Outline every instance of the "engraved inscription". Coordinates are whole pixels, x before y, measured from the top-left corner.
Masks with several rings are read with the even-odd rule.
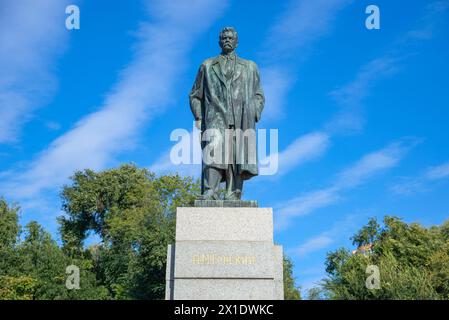
[[[256,256],[250,256],[228,255],[221,255],[210,253],[205,254],[196,254],[192,256],[192,263],[195,265],[256,265]]]

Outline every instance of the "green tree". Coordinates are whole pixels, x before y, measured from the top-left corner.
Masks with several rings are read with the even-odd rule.
[[[293,263],[289,257],[285,256],[285,254],[284,253],[283,266],[283,272],[284,294],[284,299],[287,300],[300,300],[301,298],[300,292],[299,288],[295,285],[295,279],[293,275]]]
[[[19,207],[14,205],[9,206],[5,199],[0,198],[0,300],[29,300],[33,298],[34,288],[37,281],[33,278],[25,275],[21,275],[20,267],[22,262],[17,251],[19,240],[20,226],[18,222],[18,217]]]
[[[0,199],[0,299],[28,300],[43,299],[98,299],[107,298],[107,290],[103,287],[97,285],[95,274],[93,273],[91,260],[85,259],[71,259],[67,257],[50,235],[36,222],[29,222],[22,231],[18,223],[18,216],[19,208],[15,206],[9,206],[4,199]],[[76,264],[80,269],[81,290],[68,290],[65,285],[66,276],[65,272],[67,265]],[[23,232],[23,241],[18,237]]]
[[[164,298],[167,245],[174,242],[175,230],[176,207],[191,206],[199,191],[199,184],[190,178],[184,178],[177,175],[157,176],[145,169],[138,168],[133,165],[123,165],[118,168],[97,172],[90,170],[78,171],[71,178],[71,183],[63,188],[61,195],[65,214],[58,218],[62,247],[36,222],[31,222],[22,230],[18,223],[19,207],[8,205],[4,199],[0,199],[0,299],[159,299]],[[286,299],[300,299],[300,290],[294,285],[293,265],[289,257],[284,258],[284,293]],[[76,265],[80,271],[80,289],[68,290],[65,285],[67,277],[66,269],[69,265]],[[100,243],[85,247],[86,239],[94,233],[100,237]],[[435,264],[439,263],[439,259],[435,259]]]
[[[308,290],[307,292],[308,296],[308,300],[324,300],[325,298],[323,295],[323,290],[321,287],[317,286],[318,287],[313,287]]]
[[[32,298],[37,300],[72,299],[107,299],[110,297],[108,291],[96,281],[96,276],[93,272],[93,265],[91,257],[87,256],[79,258],[68,257],[52,238],[50,234],[43,229],[38,223],[33,221],[28,224],[25,228],[25,236],[23,242],[18,246],[18,251],[21,262],[20,270],[21,275],[25,275],[30,277],[35,280],[33,288],[34,290]],[[67,275],[66,268],[71,265],[78,267],[80,271],[80,289],[67,289],[66,284]]]
[[[20,269],[20,273],[31,277],[36,280],[34,288],[33,299],[62,299],[65,291],[65,276],[66,258],[56,242],[52,240],[50,234],[43,229],[38,223],[33,221],[26,225],[24,234],[25,234],[23,242],[19,245],[18,250],[21,262]]]
[[[0,198],[0,249],[8,247],[13,247],[16,243],[18,239],[17,238],[19,230],[18,218],[18,214],[19,208],[16,206],[9,206],[4,198]]]
[[[34,299],[34,293],[36,289],[37,280],[29,276],[0,276],[0,300],[30,300]]]
[[[165,272],[167,245],[174,241],[176,207],[192,205],[199,188],[198,183],[189,178],[183,178],[178,175],[156,176],[145,169],[140,169],[133,165],[123,165],[118,168],[99,172],[88,170],[76,172],[72,178],[72,184],[64,187],[62,194],[63,204],[66,216],[60,217],[60,229],[65,251],[71,257],[83,256],[83,244],[90,231],[100,235],[101,244],[97,246],[94,265],[99,281],[104,284],[116,299],[163,299],[165,288]]]
[[[416,223],[407,224],[396,217],[385,216],[382,229],[374,218],[352,238],[353,242],[359,249],[352,253],[343,248],[328,254],[326,262],[326,271],[329,277],[323,281],[323,289],[328,298],[333,299],[449,299],[449,252],[448,221],[442,226],[426,228]],[[367,269],[370,265],[377,266],[380,274],[380,289],[368,289],[366,285]]]
[[[20,227],[18,221],[18,214],[19,208],[16,206],[9,206],[5,199],[0,198],[0,276],[5,275],[8,271],[8,269],[10,273],[12,267],[18,264],[16,260],[17,259],[17,255],[15,251],[17,243],[19,239],[19,233]]]

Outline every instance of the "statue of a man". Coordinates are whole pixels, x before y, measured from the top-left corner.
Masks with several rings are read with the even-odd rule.
[[[222,50],[221,55],[205,60],[200,67],[194,84],[190,94],[190,105],[197,127],[202,131],[202,145],[203,153],[201,198],[207,200],[217,200],[220,182],[226,181],[225,200],[240,200],[244,181],[258,174],[255,125],[260,119],[264,104],[264,96],[260,81],[258,67],[254,62],[240,58],[236,55],[235,50],[238,44],[238,36],[236,30],[231,27],[225,27],[219,34],[219,44]],[[221,149],[212,149],[213,161],[205,161],[204,152],[209,144],[215,146],[224,146],[224,157],[217,156]],[[243,143],[238,143],[243,137]]]

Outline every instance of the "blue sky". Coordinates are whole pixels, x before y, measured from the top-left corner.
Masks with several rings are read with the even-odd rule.
[[[279,129],[279,170],[277,175],[256,177],[245,185],[245,199],[258,199],[260,206],[273,207],[275,216],[275,239],[293,260],[298,284],[307,289],[323,277],[326,253],[342,246],[351,247],[349,239],[369,218],[395,214],[408,222],[417,221],[425,225],[440,224],[449,217],[449,146],[447,125],[449,117],[449,0],[385,1],[320,0],[252,1],[211,0],[167,2],[143,0],[126,2],[46,0],[14,1],[0,0],[0,195],[22,206],[21,224],[37,219],[57,238],[56,216],[61,215],[59,193],[73,171],[86,168],[101,170],[129,162],[164,173],[177,170],[184,174],[199,174],[197,167],[175,167],[167,161],[171,146],[170,133],[177,128],[192,130],[192,119],[187,98],[200,62],[219,53],[217,39],[220,28],[231,25],[239,32],[238,55],[258,63],[267,103],[258,128]],[[65,27],[65,7],[70,4],[79,5],[81,15],[81,29],[68,31]],[[367,30],[365,9],[370,3],[380,7],[380,30]]]

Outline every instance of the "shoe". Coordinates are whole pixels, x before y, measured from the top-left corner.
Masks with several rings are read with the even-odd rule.
[[[219,200],[218,195],[216,194],[211,194],[205,193],[207,194],[200,195],[198,196],[198,200]]]
[[[225,200],[241,200],[241,196],[242,192],[240,190],[236,190],[230,193],[231,194],[226,194],[225,196]]]

